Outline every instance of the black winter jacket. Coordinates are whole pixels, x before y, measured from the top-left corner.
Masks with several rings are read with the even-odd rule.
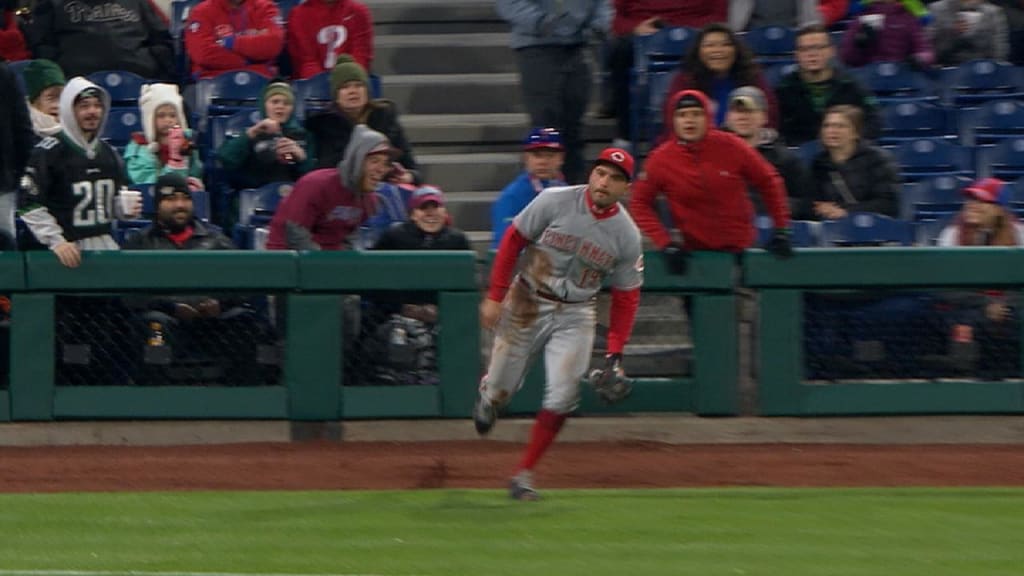
[[[9,193],[15,191],[29,159],[35,139],[25,99],[19,88],[14,75],[5,62],[0,61],[0,193]]]
[[[341,161],[355,125],[349,119],[336,105],[332,104],[328,109],[312,115],[306,119],[305,127],[311,136],[317,156],[317,168],[334,168]],[[373,108],[366,119],[366,125],[387,137],[393,147],[400,150],[400,156],[395,160],[408,170],[416,170],[417,166],[412,154],[411,147],[398,120],[398,113],[391,101],[377,99],[368,104]]]
[[[868,145],[861,142],[852,156],[844,164],[836,165],[825,150],[816,156],[813,163],[814,194],[807,204],[808,210],[813,201],[834,202],[848,211],[855,212],[872,212],[898,218],[899,196],[901,192],[901,182],[898,165],[890,154],[879,147]]]
[[[185,245],[180,247],[167,237],[166,232],[160,225],[154,224],[146,228],[137,235],[129,239],[124,247],[125,250],[232,250],[236,248],[230,239],[218,231],[198,220],[194,219],[192,223],[193,229],[193,235],[186,241]]]
[[[851,105],[863,109],[865,116],[864,137],[868,139],[876,139],[882,130],[878,104],[873,95],[847,72],[841,69],[836,69],[831,79],[817,85],[813,89],[821,91],[821,97],[815,98],[812,93],[812,87],[803,81],[797,69],[784,76],[776,88],[776,94],[780,110],[780,134],[787,145],[796,146],[818,138],[824,110],[834,105]]]
[[[70,2],[59,0],[41,0],[34,6],[32,22],[28,29],[28,41],[35,58],[45,58],[58,62],[67,78],[103,70],[127,70],[149,79],[170,80],[174,78],[174,55],[172,42],[166,26],[147,0],[77,0]]]
[[[407,221],[384,230],[374,248],[376,250],[471,250],[466,234],[461,231],[448,225],[436,234],[429,234],[420,229],[414,222]]]

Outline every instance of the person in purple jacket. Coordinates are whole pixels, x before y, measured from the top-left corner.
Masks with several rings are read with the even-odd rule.
[[[890,61],[895,62],[908,62],[917,66],[927,67],[932,65],[935,58],[933,49],[918,18],[909,12],[899,0],[877,0],[869,5],[849,26],[843,38],[840,53],[841,60],[848,66],[857,67],[876,62]]]

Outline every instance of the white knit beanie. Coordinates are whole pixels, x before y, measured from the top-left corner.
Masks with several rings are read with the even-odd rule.
[[[155,83],[141,86],[139,104],[142,116],[142,124],[145,137],[151,147],[158,147],[154,125],[155,111],[161,106],[167,104],[173,105],[177,111],[181,127],[188,130],[187,118],[184,113],[183,102],[176,85]]]

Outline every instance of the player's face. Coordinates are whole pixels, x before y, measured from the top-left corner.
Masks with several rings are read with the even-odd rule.
[[[63,90],[63,86],[58,85],[51,86],[43,90],[32,104],[38,110],[55,118],[59,117],[59,104],[60,96]]]
[[[183,230],[188,223],[191,222],[193,213],[193,202],[190,196],[179,192],[160,200],[157,217],[159,222],[164,226],[173,231],[178,231]]]
[[[834,55],[834,49],[831,43],[829,35],[825,33],[814,33],[803,35],[796,39],[796,60],[800,70],[811,73],[819,72],[827,68]]]
[[[97,132],[103,115],[103,107],[99,99],[95,97],[81,98],[75,103],[73,108],[75,117],[81,131],[87,134]]]
[[[699,140],[703,138],[706,132],[707,126],[707,118],[703,109],[696,107],[689,107],[676,111],[673,117],[674,129],[677,137],[685,141],[690,142]]]
[[[154,125],[157,136],[161,138],[166,136],[170,130],[176,125],[180,124],[180,120],[175,106],[170,104],[164,104],[157,108],[154,115]]]
[[[736,58],[736,49],[728,35],[722,32],[712,32],[702,37],[699,49],[699,58],[704,65],[715,74],[726,74],[732,67]]]
[[[336,98],[338,106],[347,113],[353,114],[357,114],[364,109],[368,101],[368,93],[366,85],[360,81],[348,81],[340,87]]]
[[[558,176],[561,172],[562,166],[564,162],[564,152],[552,149],[542,148],[524,152],[524,163],[526,171],[532,176],[544,180],[552,179]]]
[[[591,172],[588,185],[593,203],[599,207],[604,208],[610,206],[619,200],[628,192],[629,182],[625,174],[618,168],[604,164],[597,164]]]
[[[741,105],[739,106],[730,106],[725,121],[727,126],[740,137],[746,139],[751,137],[758,133],[766,124],[766,114],[762,111],[748,108]]]
[[[424,232],[433,234],[439,232],[445,225],[447,218],[447,211],[445,207],[440,205],[436,202],[428,201],[412,211],[409,218]]]
[[[364,159],[362,177],[362,192],[367,193],[373,192],[386,175],[392,168],[389,154],[384,152],[367,155]]]
[[[827,149],[846,149],[856,144],[858,135],[852,123],[845,115],[838,113],[831,113],[826,115],[822,122],[821,135],[822,144]]]
[[[280,94],[276,94],[266,100],[265,105],[267,117],[279,123],[285,123],[291,116],[294,106],[293,102],[285,96]]]

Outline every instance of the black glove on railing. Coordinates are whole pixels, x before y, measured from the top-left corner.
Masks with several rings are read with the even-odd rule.
[[[793,255],[793,251],[790,238],[790,230],[786,228],[777,228],[774,233],[766,248],[770,252],[778,259],[787,259]]]

